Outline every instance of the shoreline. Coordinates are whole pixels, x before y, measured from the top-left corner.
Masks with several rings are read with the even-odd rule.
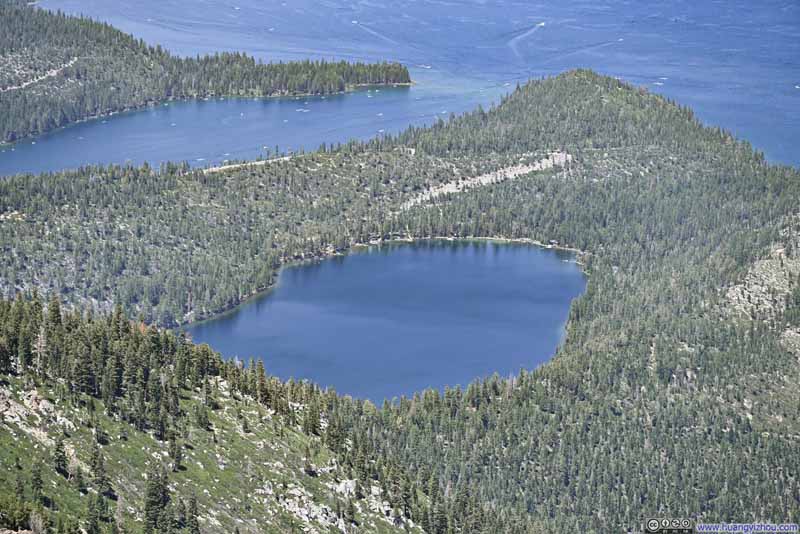
[[[12,147],[19,143],[35,139],[64,130],[77,125],[128,113],[134,113],[157,107],[164,104],[197,101],[240,99],[251,100],[262,100],[304,98],[316,98],[351,94],[370,87],[386,88],[399,87],[411,87],[415,85],[414,80],[410,82],[403,82],[383,84],[355,84],[348,86],[344,91],[328,93],[308,93],[288,94],[282,93],[262,96],[214,95],[179,97],[170,97],[162,99],[148,101],[140,105],[100,113],[75,120],[50,130],[29,134],[12,141],[0,140],[0,148]]]
[[[551,250],[571,253],[575,255],[574,263],[578,265],[584,276],[588,278],[589,274],[586,269],[587,265],[583,258],[592,254],[570,246],[551,243],[547,244],[531,238],[511,238],[500,236],[471,236],[457,237],[451,236],[403,237],[398,236],[386,239],[380,238],[373,239],[365,243],[360,242],[351,244],[346,249],[335,249],[331,248],[311,254],[307,257],[289,259],[281,262],[277,270],[278,275],[284,269],[319,262],[337,257],[342,257],[356,250],[385,245],[396,244],[408,244],[429,241],[466,242],[471,241],[506,244],[521,244]],[[265,287],[256,289],[233,305],[197,319],[190,320],[168,328],[179,332],[184,331],[189,327],[216,320],[234,312],[240,307],[252,300],[267,296],[273,290],[277,287],[277,277],[276,282]]]

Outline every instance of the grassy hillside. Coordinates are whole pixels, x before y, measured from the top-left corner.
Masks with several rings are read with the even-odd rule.
[[[397,63],[366,64],[362,63],[305,61],[263,64],[244,54],[228,53],[192,58],[179,58],[156,46],[150,46],[106,24],[38,9],[18,0],[1,0],[0,5],[0,142],[15,140],[54,129],[75,121],[135,108],[169,99],[194,98],[211,96],[256,97],[302,94],[326,94],[345,91],[357,85],[410,83],[408,69]]]
[[[389,488],[400,475],[369,477],[345,455],[338,455],[329,448],[334,439],[325,415],[309,413],[324,395],[309,386],[287,384],[288,404],[276,410],[244,392],[241,384],[231,385],[235,371],[211,374],[205,379],[184,381],[172,374],[186,361],[174,361],[168,366],[150,368],[150,380],[143,379],[141,367],[136,372],[147,386],[128,376],[135,363],[119,369],[120,394],[109,393],[120,346],[146,340],[133,324],[118,341],[105,337],[109,331],[102,325],[83,324],[75,331],[77,317],[65,316],[61,334],[51,325],[52,313],[43,320],[42,336],[28,365],[18,360],[13,367],[26,370],[8,374],[7,346],[20,340],[12,338],[14,318],[20,314],[17,305],[3,305],[2,368],[0,380],[0,528],[33,528],[39,522],[54,532],[74,532],[77,526],[91,532],[277,532],[420,532],[409,517],[411,504],[424,496],[410,488],[402,495]],[[94,355],[101,345],[107,349],[94,361],[72,351],[85,327],[94,331],[84,350]],[[91,371],[95,364],[105,369],[102,379]],[[153,492],[161,499],[153,506]],[[162,476],[165,484],[154,488]],[[64,345],[55,340],[64,335]],[[271,405],[278,406],[276,393]]]

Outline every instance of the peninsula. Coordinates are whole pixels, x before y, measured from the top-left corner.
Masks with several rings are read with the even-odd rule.
[[[407,68],[399,63],[378,63],[311,61],[263,63],[243,53],[224,53],[192,58],[177,57],[159,46],[151,46],[108,25],[90,20],[51,12],[16,0],[2,0],[0,6],[0,142],[10,142],[47,132],[74,122],[140,108],[170,100],[213,97],[241,97],[254,98],[299,95],[323,95],[343,92],[367,85],[407,85],[412,82]]]

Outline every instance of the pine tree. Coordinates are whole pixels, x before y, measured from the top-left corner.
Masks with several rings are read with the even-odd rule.
[[[198,517],[199,515],[197,498],[193,492],[190,497],[189,504],[187,512],[187,529],[189,534],[200,534],[199,522]]]
[[[15,479],[15,497],[18,502],[25,502],[25,486],[22,475],[21,473],[17,472]]]
[[[318,435],[320,430],[320,410],[315,398],[306,405],[304,412],[303,427],[304,434],[312,435]]]
[[[62,314],[60,302],[56,294],[53,293],[47,306],[46,315],[43,325],[45,329],[45,337],[47,344],[47,354],[49,362],[48,368],[56,369],[60,366],[64,343],[63,334]]]
[[[194,417],[197,427],[204,430],[208,430],[210,423],[206,407],[198,403],[195,407],[195,417]]]
[[[402,477],[400,492],[400,502],[402,509],[403,514],[408,517],[411,513],[411,508],[413,500],[413,489],[410,480],[405,476]]]
[[[30,360],[29,355],[24,342],[22,342],[22,334],[18,340],[16,353],[17,368],[17,372],[21,374],[25,373],[28,369],[30,365]]]
[[[113,495],[113,490],[109,478],[106,472],[104,460],[99,445],[95,442],[92,449],[90,460],[90,466],[92,478],[91,482],[96,491],[101,495]]]
[[[183,457],[183,448],[175,436],[173,436],[169,443],[169,454],[173,461],[172,464],[172,471],[177,472],[180,470]]]
[[[144,528],[146,533],[152,533],[157,531],[160,523],[163,523],[162,515],[169,501],[169,494],[167,484],[167,475],[160,465],[154,465],[149,472],[145,492],[145,498],[144,513],[145,517]]]
[[[157,440],[162,441],[166,438],[168,421],[167,423],[167,411],[162,401],[161,403],[160,401],[158,409],[154,412],[157,414],[153,422],[153,430],[154,436]]]
[[[91,355],[91,349],[84,344],[83,340],[74,339],[73,344],[69,356],[72,362],[72,378],[71,382],[77,391],[93,395],[95,391],[96,380],[93,363]]]
[[[37,462],[32,466],[31,477],[31,493],[34,502],[39,503],[43,500],[43,485],[41,464]]]
[[[260,358],[256,364],[256,381],[257,399],[263,404],[270,406],[271,400],[269,394],[268,384],[264,367],[263,362]]]
[[[440,502],[436,502],[433,506],[432,512],[431,527],[432,533],[437,534],[445,532],[447,525],[447,519],[444,505]]]
[[[39,328],[35,342],[33,346],[34,362],[34,367],[37,373],[42,374],[47,372],[46,366],[49,362],[47,335],[47,331],[43,322]]]
[[[87,507],[86,534],[101,534],[102,532],[100,524],[104,517],[103,510],[103,498],[99,495],[91,495],[88,500]]]
[[[0,334],[0,373],[6,374],[11,372],[12,368],[12,362],[13,360],[9,343],[7,339],[4,335]]]
[[[158,534],[172,534],[177,528],[175,522],[174,511],[172,503],[168,503],[161,511],[158,518]]]
[[[63,435],[59,435],[55,443],[53,454],[53,467],[57,473],[63,476],[68,476],[68,468],[67,458],[65,452]]]

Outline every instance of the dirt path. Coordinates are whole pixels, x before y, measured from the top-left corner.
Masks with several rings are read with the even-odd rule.
[[[283,157],[275,158],[263,160],[246,162],[245,163],[231,164],[207,168],[203,172],[209,173],[220,172],[253,166],[261,166],[270,163],[289,160],[293,156],[285,156]]]

